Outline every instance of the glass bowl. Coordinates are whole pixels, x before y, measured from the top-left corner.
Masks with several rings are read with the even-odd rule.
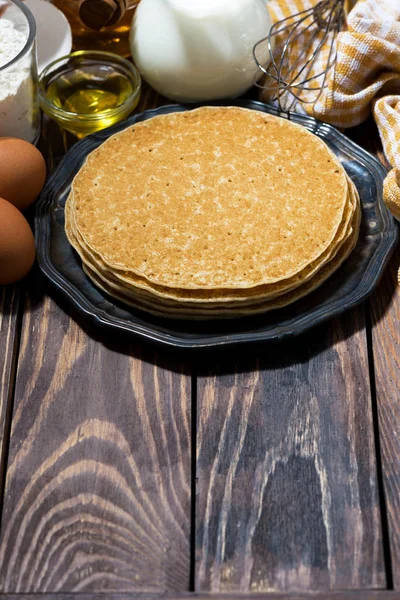
[[[31,11],[19,0],[0,0],[0,37],[2,37],[1,32],[9,39],[12,34],[15,38],[14,46],[1,46],[0,51],[0,137],[17,137],[35,144],[38,140],[40,133],[40,112],[38,104],[37,91],[36,36],[36,23]]]
[[[141,78],[139,72],[134,65],[124,58],[109,52],[84,50],[75,52],[50,63],[41,75],[39,82],[39,98],[43,111],[56,121],[61,127],[80,138],[113,125],[125,119],[138,104],[141,90]]]

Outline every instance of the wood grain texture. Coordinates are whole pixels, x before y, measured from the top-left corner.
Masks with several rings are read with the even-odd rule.
[[[400,418],[400,291],[397,281],[397,275],[400,264],[400,251],[398,247],[385,271],[378,287],[371,297],[370,302],[372,318],[372,344],[376,391],[376,398],[379,432],[379,447],[384,488],[384,496],[388,525],[392,577],[395,589],[400,589]],[[391,168],[383,152],[382,146],[375,123],[371,120],[351,130],[352,139],[363,146],[374,155],[388,168]]]
[[[376,398],[377,402],[382,469],[389,530],[393,578],[395,590],[400,588],[400,432],[400,289],[397,283],[397,271],[400,265],[400,249],[398,248],[389,266],[386,270],[376,293],[372,296],[371,301],[373,324],[373,350],[376,385]]]
[[[157,358],[117,339],[105,345],[84,330],[50,299],[30,296],[25,305],[12,425],[0,548],[1,592],[104,592],[123,591],[156,593],[187,590],[189,582],[190,472],[190,379],[170,359],[169,368],[161,367]]]
[[[200,377],[198,386],[197,505],[197,555],[196,590],[218,592],[379,588],[386,586],[383,562],[379,502],[377,488],[366,341],[364,331],[364,313],[362,307],[308,335],[281,346],[262,348],[265,358],[253,359],[243,357],[226,365],[226,375],[222,370]]]
[[[400,593],[386,590],[378,591],[363,590],[363,591],[311,593],[273,593],[260,594],[256,593],[244,594],[228,594],[188,593],[176,595],[142,594],[129,593],[107,594],[91,594],[83,593],[78,595],[74,594],[57,594],[57,600],[106,600],[148,600],[400,600]],[[55,600],[54,595],[48,594],[8,594],[4,595],[0,594],[0,600]]]
[[[17,350],[16,345],[18,300],[19,296],[18,288],[15,286],[0,287],[0,457],[2,456],[3,448],[4,430],[7,411],[7,407],[12,391],[11,387],[12,383],[12,374],[15,356]]]

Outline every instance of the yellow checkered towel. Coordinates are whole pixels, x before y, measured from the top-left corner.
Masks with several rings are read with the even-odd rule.
[[[325,89],[321,93],[315,104],[299,102],[287,93],[283,98],[283,108],[308,114],[340,128],[352,127],[364,121],[372,111],[377,124],[387,159],[393,168],[388,175],[384,183],[384,200],[396,218],[400,219],[400,0],[359,0],[347,16],[347,27],[332,40],[333,33],[329,34],[318,57],[307,76],[319,74],[327,63],[330,42],[333,41],[337,54],[336,66],[328,72]],[[268,5],[273,23],[316,5],[316,0],[271,0]],[[322,41],[321,33],[312,41],[308,30],[292,43],[290,61],[310,44],[309,53]],[[270,101],[274,91],[263,89],[261,93],[261,99],[266,102]],[[305,91],[300,93],[303,101],[317,98],[315,92]],[[285,43],[277,34],[276,45],[277,49]],[[321,84],[323,78],[313,80],[314,85]]]

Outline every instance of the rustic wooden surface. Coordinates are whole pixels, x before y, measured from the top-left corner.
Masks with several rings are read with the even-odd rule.
[[[36,297],[32,294],[27,298],[24,314],[13,414],[0,542],[1,592],[123,591],[162,592],[189,589],[190,450],[190,378],[170,361],[168,370],[162,366],[154,355],[143,355],[137,347],[102,343],[89,335],[48,297]]]
[[[157,598],[163,595],[172,598],[306,598],[303,592],[313,592],[311,599],[400,598],[384,588],[399,587],[399,524],[400,464],[398,434],[399,340],[399,298],[395,291],[396,257],[370,302],[294,341],[283,345],[209,354],[177,353],[115,338],[89,326],[65,301],[58,300],[37,273],[30,278],[23,298],[23,320],[17,318],[17,301],[11,290],[2,291],[0,345],[3,373],[0,383],[0,429],[6,442],[1,455],[5,473],[5,492],[0,531],[0,600],[48,599],[56,594],[62,600]],[[41,141],[51,171],[72,139],[50,125]],[[164,103],[162,99],[145,87],[138,111]],[[378,139],[369,126],[351,133],[364,146]]]
[[[387,511],[388,527],[390,538],[390,548],[393,582],[395,589],[400,589],[400,293],[397,284],[397,270],[400,266],[400,252],[398,248],[376,292],[371,299],[373,326],[372,338],[373,342],[373,353],[376,387],[376,396],[379,428],[378,433],[384,488],[385,507]]]
[[[200,593],[168,594],[167,595],[151,594],[118,593],[96,594],[85,593],[79,594],[57,594],[56,600],[106,600],[149,600],[400,600],[400,593],[392,591],[367,591],[350,591],[315,593],[304,593],[300,592],[282,593],[273,593],[261,594],[257,593],[241,594],[216,594]],[[54,594],[10,594],[4,595],[0,594],[0,600],[55,600]]]
[[[315,332],[272,350],[267,349],[255,359],[239,358],[237,362],[199,379],[198,408],[197,589],[215,592],[309,589],[381,588],[386,586],[383,561],[379,501],[377,487],[367,352],[363,306]]]
[[[19,290],[19,286],[7,286],[0,289],[0,489],[3,483],[7,448],[3,448],[3,441],[9,427],[8,420],[12,398],[13,380],[16,361],[17,347],[18,342],[17,335],[17,325]],[[2,490],[0,490],[0,500],[2,496]],[[5,447],[8,443],[6,438]]]
[[[387,558],[389,585],[400,590],[400,414],[400,289],[397,282],[398,272],[400,265],[400,248],[398,247],[382,277],[380,284],[370,300],[372,335],[371,362],[373,366],[373,395],[375,414],[375,440],[382,481],[383,524],[388,536]],[[367,127],[370,135],[366,135],[365,126],[359,126],[352,131],[352,136],[355,141],[377,156],[386,167],[390,167],[383,153],[375,125],[370,118]]]

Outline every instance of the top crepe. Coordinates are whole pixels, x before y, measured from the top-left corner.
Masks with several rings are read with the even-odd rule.
[[[134,273],[156,284],[185,289],[247,288],[290,278],[316,259],[330,246],[342,221],[348,195],[348,187],[344,169],[324,142],[303,128],[286,120],[255,111],[232,107],[205,107],[194,110],[158,116],[130,127],[110,138],[91,154],[73,182],[74,203],[76,226],[86,245],[112,269]]]

